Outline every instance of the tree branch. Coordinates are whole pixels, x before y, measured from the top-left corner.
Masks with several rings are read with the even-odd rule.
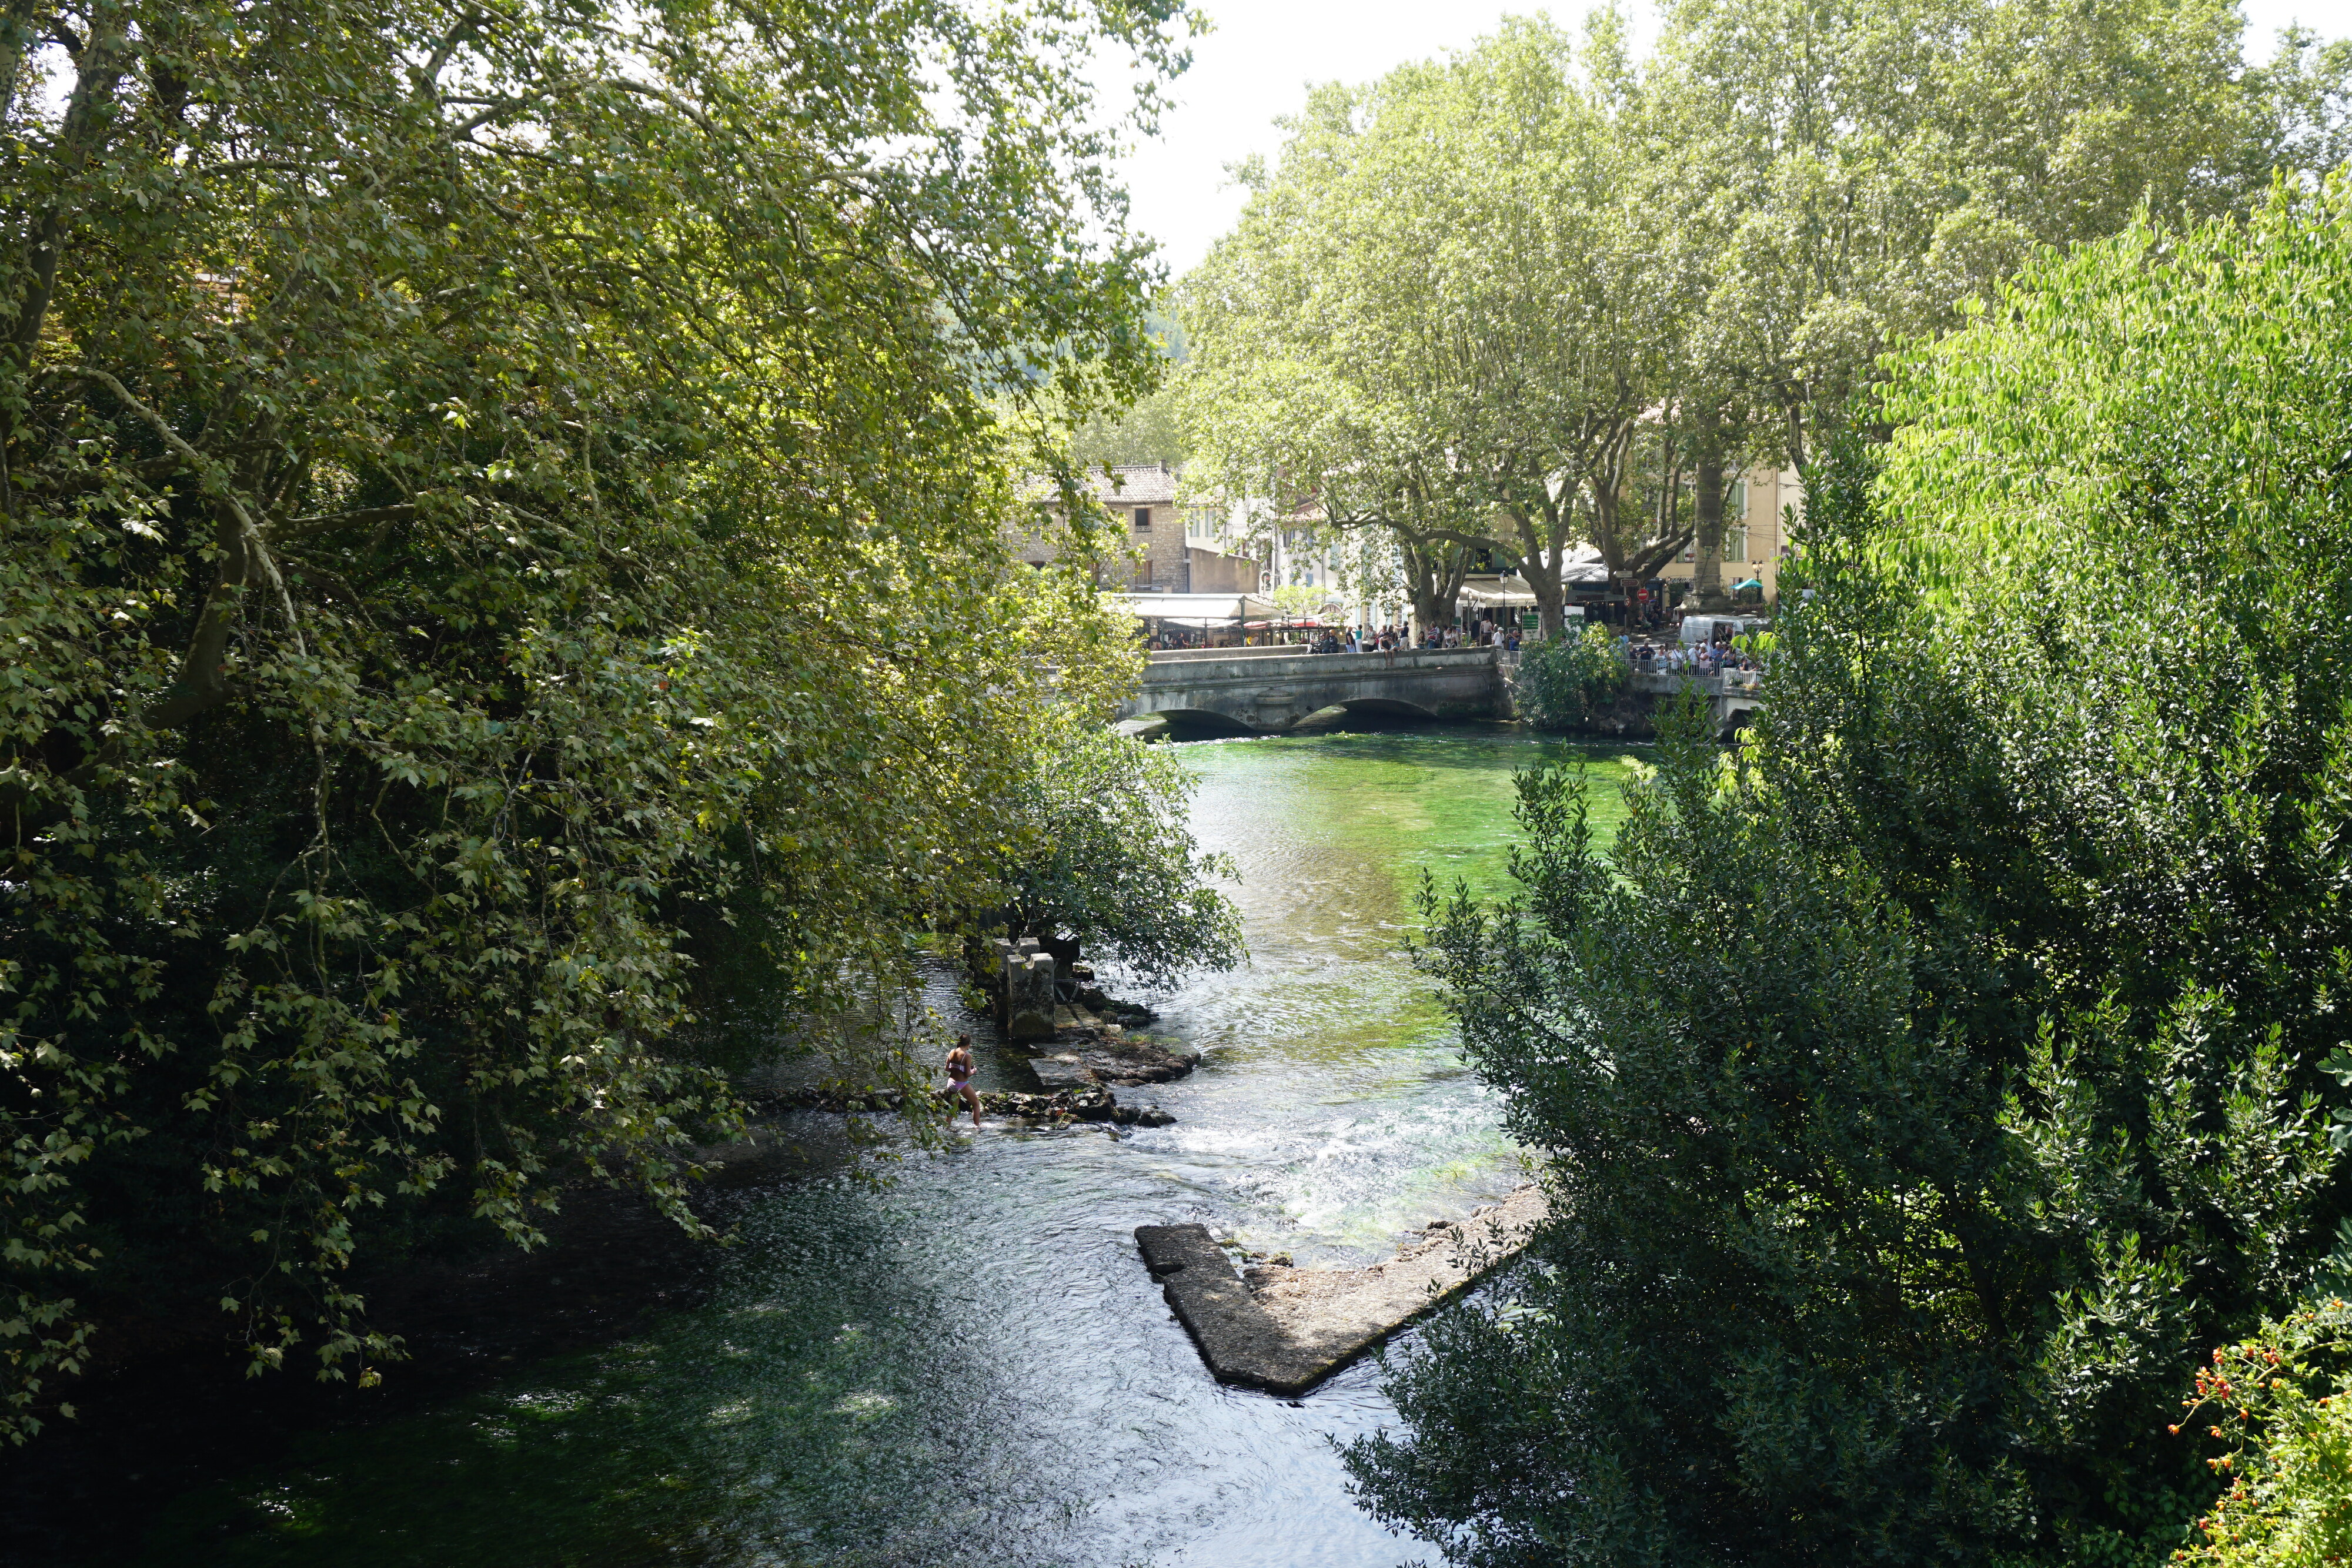
[[[280,543],[343,528],[371,526],[406,519],[415,516],[418,508],[412,502],[394,505],[295,517],[273,524],[266,529],[266,537],[271,541]]]
[[[289,592],[259,530],[233,489],[215,476],[216,466],[178,434],[158,413],[136,397],[112,374],[92,367],[76,366],[67,371],[100,383],[140,417],[197,473],[235,527],[216,529],[215,541],[223,552],[220,571],[201,612],[180,672],[172,690],[142,716],[153,727],[172,727],[224,701],[227,691],[219,668],[242,592],[256,565],[276,591],[297,649],[307,648]]]
[[[105,132],[104,102],[110,99],[123,71],[122,34],[119,22],[93,16],[89,42],[78,61],[80,67],[60,131],[56,156],[62,186],[81,172]],[[53,294],[68,223],[68,204],[62,190],[49,202],[34,235],[30,258],[30,281],[8,343],[9,358],[20,371],[29,362],[33,345],[38,341]]]

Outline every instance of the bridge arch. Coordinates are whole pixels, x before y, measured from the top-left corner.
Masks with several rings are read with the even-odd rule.
[[[1265,733],[1236,718],[1211,707],[1165,707],[1155,710],[1152,716],[1161,720],[1160,732],[1167,739],[1178,741],[1239,737]]]
[[[1171,734],[1279,734],[1295,728],[1305,719],[1335,707],[1365,717],[1413,720],[1491,716],[1508,710],[1508,697],[1495,653],[1486,649],[1400,651],[1391,653],[1315,655],[1296,649],[1165,653],[1153,656],[1138,692],[1121,706],[1119,717],[1139,720],[1156,716]]]
[[[1289,727],[1296,728],[1310,725],[1323,726],[1349,718],[1406,721],[1412,723],[1434,722],[1440,716],[1430,709],[1407,700],[1392,698],[1362,698],[1343,700],[1325,706],[1301,716]]]

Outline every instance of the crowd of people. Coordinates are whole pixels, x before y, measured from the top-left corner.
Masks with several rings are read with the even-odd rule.
[[[1712,643],[1688,644],[1678,642],[1657,643],[1620,635],[1614,639],[1620,655],[1635,673],[1685,674],[1710,676],[1725,671],[1754,671],[1759,667],[1753,654],[1730,645]]]
[[[1523,639],[1517,626],[1486,618],[1465,624],[1430,627],[1417,638],[1409,628],[1393,624],[1342,628],[1311,627],[1249,631],[1235,638],[1234,633],[1162,626],[1146,639],[1151,651],[1177,651],[1227,646],[1303,645],[1318,653],[1388,652],[1414,649],[1492,648],[1517,652]]]
[[[1519,628],[1486,617],[1464,624],[1428,627],[1417,639],[1409,628],[1391,623],[1374,629],[1369,626],[1325,631],[1311,645],[1318,653],[1370,653],[1418,649],[1490,648],[1516,652],[1522,645]]]

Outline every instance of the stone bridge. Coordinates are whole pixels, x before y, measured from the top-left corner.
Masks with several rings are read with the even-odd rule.
[[[1152,655],[1139,689],[1117,714],[1121,721],[1161,716],[1175,734],[1270,733],[1284,730],[1325,709],[1414,718],[1497,718],[1510,716],[1507,688],[1494,651],[1483,649],[1397,651],[1393,653],[1315,654],[1297,647],[1162,652]]]
[[[1294,647],[1165,652],[1152,654],[1139,687],[1116,715],[1120,721],[1160,717],[1178,737],[1281,732],[1318,713],[1336,708],[1354,714],[1423,719],[1511,717],[1515,655],[1485,649],[1399,651],[1393,653],[1315,654]],[[1741,725],[1759,704],[1750,676],[1696,677],[1714,703],[1718,722],[1727,734]],[[1635,675],[1631,683],[1643,712],[1684,684],[1682,677]]]

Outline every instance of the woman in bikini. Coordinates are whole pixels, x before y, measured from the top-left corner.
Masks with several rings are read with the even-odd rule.
[[[946,1057],[945,1065],[951,1082],[942,1095],[951,1099],[959,1096],[970,1110],[975,1128],[982,1124],[980,1097],[971,1082],[975,1070],[974,1059],[971,1051],[971,1036],[962,1033]]]

